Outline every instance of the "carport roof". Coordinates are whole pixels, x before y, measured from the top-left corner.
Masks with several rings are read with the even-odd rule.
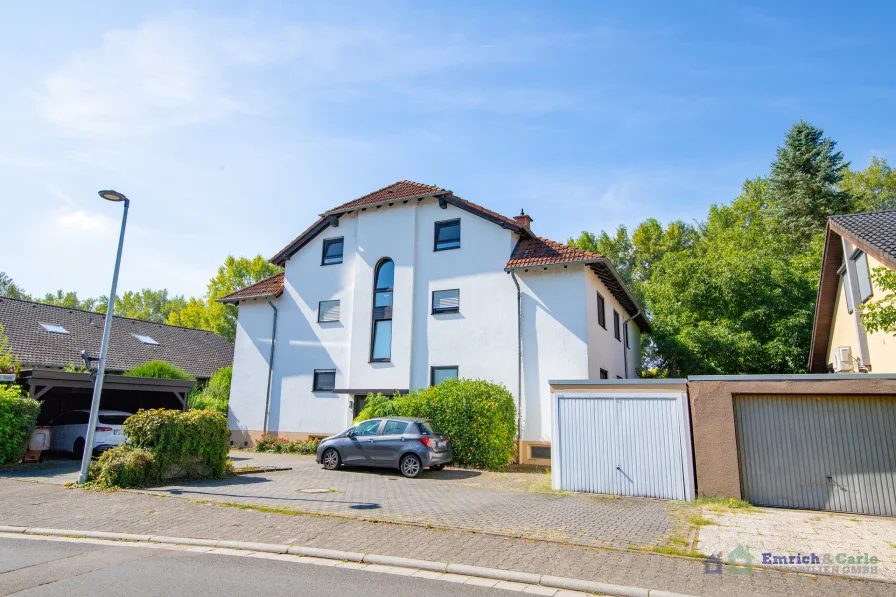
[[[83,365],[79,352],[83,349],[91,356],[98,357],[106,315],[94,312],[2,297],[0,301],[0,321],[9,340],[9,348],[17,357],[21,365],[62,368],[70,364]],[[224,338],[211,332],[122,317],[114,317],[107,360],[107,370],[112,373],[126,371],[140,364],[154,360],[167,361],[197,378],[210,378],[218,369],[233,364],[233,345]],[[49,331],[59,325],[63,331]]]

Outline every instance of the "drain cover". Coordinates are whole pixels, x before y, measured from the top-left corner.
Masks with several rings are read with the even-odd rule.
[[[299,490],[300,493],[307,493],[311,494],[324,493],[329,493],[335,490],[328,488],[308,488]]]

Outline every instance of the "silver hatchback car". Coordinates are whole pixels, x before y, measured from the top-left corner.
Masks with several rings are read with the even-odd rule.
[[[343,465],[352,466],[370,466],[396,468],[406,477],[413,478],[419,476],[424,468],[440,470],[453,460],[453,454],[449,439],[433,427],[432,422],[424,419],[393,417],[387,417],[363,421],[340,433],[322,440],[317,450],[316,461],[329,470],[334,470]]]

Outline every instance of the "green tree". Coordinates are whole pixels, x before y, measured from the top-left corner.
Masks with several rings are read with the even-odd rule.
[[[235,338],[237,314],[237,308],[232,305],[225,305],[215,300],[240,288],[253,284],[281,271],[279,267],[268,262],[260,254],[253,258],[228,256],[224,263],[209,282],[205,298],[190,298],[183,307],[170,313],[167,319],[168,324],[207,330],[214,332],[233,342]]]
[[[854,197],[857,211],[871,211],[892,210],[896,209],[896,172],[888,164],[887,160],[872,156],[869,166],[861,171],[846,170],[838,188]]]
[[[12,280],[5,272],[0,272],[0,296],[16,299],[26,300],[30,300],[30,297],[19,287]]]
[[[884,295],[862,306],[861,319],[866,330],[871,333],[882,332],[896,334],[896,271],[883,267],[876,267],[870,276],[878,292]]]
[[[567,244],[574,247],[602,255],[608,258],[627,285],[633,284],[635,271],[634,248],[626,226],[620,224],[612,237],[604,230],[597,236],[591,232],[583,231],[577,239],[569,238]]]
[[[187,302],[182,295],[169,297],[167,289],[154,290],[146,288],[138,292],[128,291],[116,300],[115,315],[160,323],[166,323],[171,313],[182,309],[186,306]],[[105,312],[107,299],[103,296],[103,312]]]
[[[59,288],[55,294],[51,293],[47,293],[39,302],[51,305],[59,306],[76,309],[86,308],[90,309],[93,305],[93,299],[88,299],[82,302],[78,297],[77,292],[70,291],[66,292]]]
[[[789,129],[783,146],[778,147],[776,159],[772,164],[768,183],[770,212],[780,230],[799,243],[807,242],[811,237],[824,229],[830,216],[850,212],[854,202],[852,196],[838,187],[848,170],[849,164],[843,161],[843,153],[835,150],[836,142],[829,137],[824,137],[824,131],[802,120]]]
[[[8,345],[8,338],[5,334],[3,325],[0,323],[0,373],[15,373],[18,369],[18,359],[12,352]]]

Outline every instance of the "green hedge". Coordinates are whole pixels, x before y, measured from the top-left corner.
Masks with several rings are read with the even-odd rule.
[[[40,402],[21,395],[21,389],[17,386],[10,386],[0,385],[0,465],[17,463],[21,461],[25,454],[40,411]]]
[[[196,379],[183,370],[167,362],[157,360],[147,362],[137,366],[126,372],[122,375],[129,376],[162,379],[189,380]]]
[[[448,379],[438,385],[412,392],[405,396],[388,397],[381,394],[368,396],[367,403],[356,421],[385,416],[419,417],[431,420],[437,428],[451,439],[455,462],[462,465],[481,468],[497,468],[508,465],[515,455],[514,444],[516,433],[516,410],[513,396],[504,386],[481,380],[463,380]]]
[[[212,376],[207,384],[201,388],[194,388],[190,393],[188,400],[188,408],[199,410],[209,408],[226,414],[228,409],[232,375],[232,367],[228,366],[220,369]]]
[[[108,451],[101,456],[90,476],[98,485],[109,487],[145,486],[163,480],[173,478],[218,478],[226,476],[232,472],[232,464],[228,458],[230,433],[226,418],[223,414],[210,410],[184,411],[157,409],[140,411],[126,420],[122,428],[127,440],[124,445]]]
[[[302,440],[296,440],[292,441],[272,435],[263,435],[258,442],[255,443],[253,450],[257,452],[304,454],[315,454],[319,445],[320,441],[316,439]]]

